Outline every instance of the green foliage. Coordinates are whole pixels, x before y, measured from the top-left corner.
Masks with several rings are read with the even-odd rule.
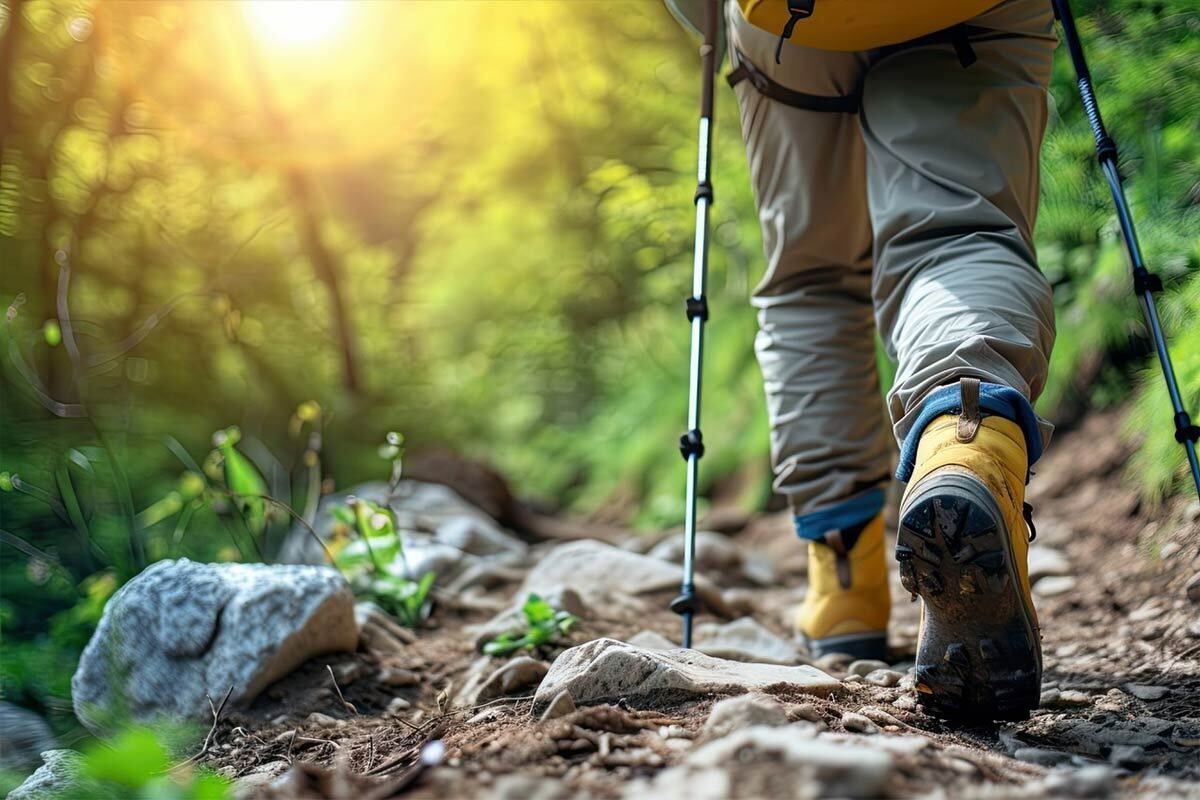
[[[485,654],[495,656],[507,655],[522,650],[535,650],[555,643],[560,636],[566,635],[578,621],[578,617],[564,610],[556,610],[546,601],[535,593],[530,593],[522,607],[526,625],[525,630],[505,632],[485,644],[483,650]]]
[[[96,742],[85,751],[80,771],[80,788],[86,796],[100,799],[137,797],[149,800],[224,800],[232,795],[232,783],[214,773],[187,766],[173,769],[168,747],[159,733],[145,728],[132,727],[126,730],[109,742]]]
[[[408,627],[416,628],[429,616],[432,606],[429,596],[435,580],[434,572],[427,572],[414,581],[411,577],[395,515],[390,508],[368,500],[351,498],[347,506],[334,506],[332,513],[339,526],[334,537],[345,541],[349,530],[357,536],[335,550],[333,561],[357,592],[370,598]],[[389,449],[384,457],[390,460],[399,458]],[[398,445],[384,445],[388,448]]]

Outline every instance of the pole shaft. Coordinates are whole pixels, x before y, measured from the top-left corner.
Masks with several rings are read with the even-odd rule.
[[[705,11],[705,37],[700,49],[702,76],[701,105],[697,144],[697,182],[692,293],[692,302],[706,304],[708,254],[709,213],[712,201],[711,176],[713,126],[714,82],[716,67],[716,36],[718,21],[718,0],[707,0]],[[690,649],[695,608],[695,550],[696,546],[699,462],[701,452],[693,450],[687,457],[685,507],[683,577],[681,596],[683,623],[682,646]],[[691,317],[691,344],[688,411],[688,431],[699,433],[701,422],[701,401],[704,330],[707,316],[707,312]]]
[[[1179,418],[1188,419],[1174,369],[1157,310],[1153,288],[1142,280],[1147,274],[1131,211],[1124,190],[1118,166],[1116,145],[1105,128],[1081,41],[1068,0],[1053,0],[1054,9],[1063,29],[1064,38],[1076,75],[1081,102],[1094,136],[1099,161],[1116,208],[1119,225],[1135,277],[1137,292],[1167,387],[1178,430]],[[1197,458],[1195,442],[1185,437],[1178,437],[1183,445],[1196,491],[1200,496],[1200,462]]]

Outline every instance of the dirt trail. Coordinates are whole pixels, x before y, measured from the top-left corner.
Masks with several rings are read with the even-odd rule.
[[[442,598],[429,629],[384,647],[372,643],[354,654],[313,662],[269,690],[251,709],[222,718],[206,763],[241,780],[245,797],[624,797],[707,793],[711,796],[884,796],[1009,797],[1075,796],[1200,797],[1200,504],[1181,501],[1160,509],[1145,509],[1121,478],[1128,452],[1114,438],[1115,416],[1093,416],[1081,430],[1061,437],[1039,469],[1031,492],[1039,520],[1033,568],[1045,658],[1043,705],[1026,722],[955,729],[920,713],[913,700],[911,673],[918,609],[892,580],[895,594],[889,671],[828,657],[815,664],[843,682],[824,698],[778,691],[775,698],[797,740],[856,748],[856,759],[879,752],[879,784],[842,784],[755,726],[734,752],[721,752],[705,723],[718,697],[651,706],[596,705],[541,722],[532,713],[532,693],[546,666],[524,662],[513,666],[512,686],[462,706],[468,686],[514,660],[479,656],[476,627],[509,606],[527,569],[550,547],[535,548],[526,564],[501,566],[468,591]],[[749,615],[780,638],[790,637],[790,614],[803,593],[804,555],[785,514],[758,516],[728,538],[736,550],[713,538],[701,560],[733,616]],[[602,637],[626,640],[647,630],[677,641],[679,622],[666,608],[669,591],[618,606],[591,608],[568,638],[575,644]],[[646,551],[664,536],[629,540],[627,548]],[[551,662],[561,648],[535,654],[535,661]]]

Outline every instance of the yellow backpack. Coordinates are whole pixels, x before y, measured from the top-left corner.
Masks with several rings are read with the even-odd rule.
[[[945,29],[975,17],[998,4],[998,0],[738,0],[745,18],[755,26],[800,45],[819,49],[850,51],[867,50],[908,41]]]
[[[946,29],[970,19],[997,5],[1001,0],[738,0],[743,14],[750,23],[775,35],[800,45],[819,49],[851,51],[868,50],[906,42]],[[665,0],[674,17],[695,33],[703,33],[705,0]],[[723,36],[719,36],[719,53],[723,52]]]

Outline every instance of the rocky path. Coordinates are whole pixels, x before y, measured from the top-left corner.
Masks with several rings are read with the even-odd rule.
[[[1127,454],[1110,434],[1115,420],[1094,416],[1082,431],[1062,437],[1040,468],[1032,495],[1039,525],[1030,563],[1043,630],[1046,669],[1041,707],[1024,723],[953,728],[922,714],[914,702],[912,668],[918,611],[897,582],[888,662],[864,662],[829,656],[812,662],[790,637],[791,614],[803,593],[805,557],[785,513],[748,518],[732,513],[713,514],[699,544],[700,592],[710,610],[697,625],[695,652],[676,649],[680,621],[666,608],[678,585],[679,533],[529,544],[499,527],[446,493],[412,491],[398,508],[402,525],[434,532],[411,545],[409,557],[439,571],[438,604],[428,625],[414,634],[368,605],[358,604],[358,652],[313,658],[244,705],[221,714],[200,761],[238,780],[238,795],[249,798],[481,797],[485,798],[798,797],[1200,797],[1200,504],[1182,502],[1158,509],[1143,508],[1121,479]],[[534,592],[580,622],[553,645],[501,657],[482,654],[483,644],[520,623],[522,602]]]
[[[414,636],[381,620],[368,624],[366,642],[356,655],[327,660],[348,705],[341,702],[324,663],[312,662],[268,691],[256,705],[223,721],[208,763],[238,777],[246,797],[438,797],[551,798],[585,795],[600,797],[885,797],[1200,796],[1200,505],[1145,509],[1120,481],[1126,453],[1108,434],[1113,420],[1095,416],[1083,431],[1061,438],[1033,485],[1039,524],[1031,565],[1043,628],[1046,669],[1042,705],[1027,722],[953,729],[921,714],[914,703],[911,670],[918,606],[897,593],[889,663],[826,658],[810,663],[789,637],[790,615],[803,590],[804,552],[791,536],[787,515],[714,519],[724,531],[700,538],[701,591],[712,610],[697,629],[698,653],[673,650],[680,623],[665,607],[677,583],[678,535],[630,537],[618,546],[586,541],[510,548],[477,557],[454,577],[429,629]],[[479,646],[516,617],[515,605],[532,590],[582,618],[562,647],[506,658],[481,656]]]

